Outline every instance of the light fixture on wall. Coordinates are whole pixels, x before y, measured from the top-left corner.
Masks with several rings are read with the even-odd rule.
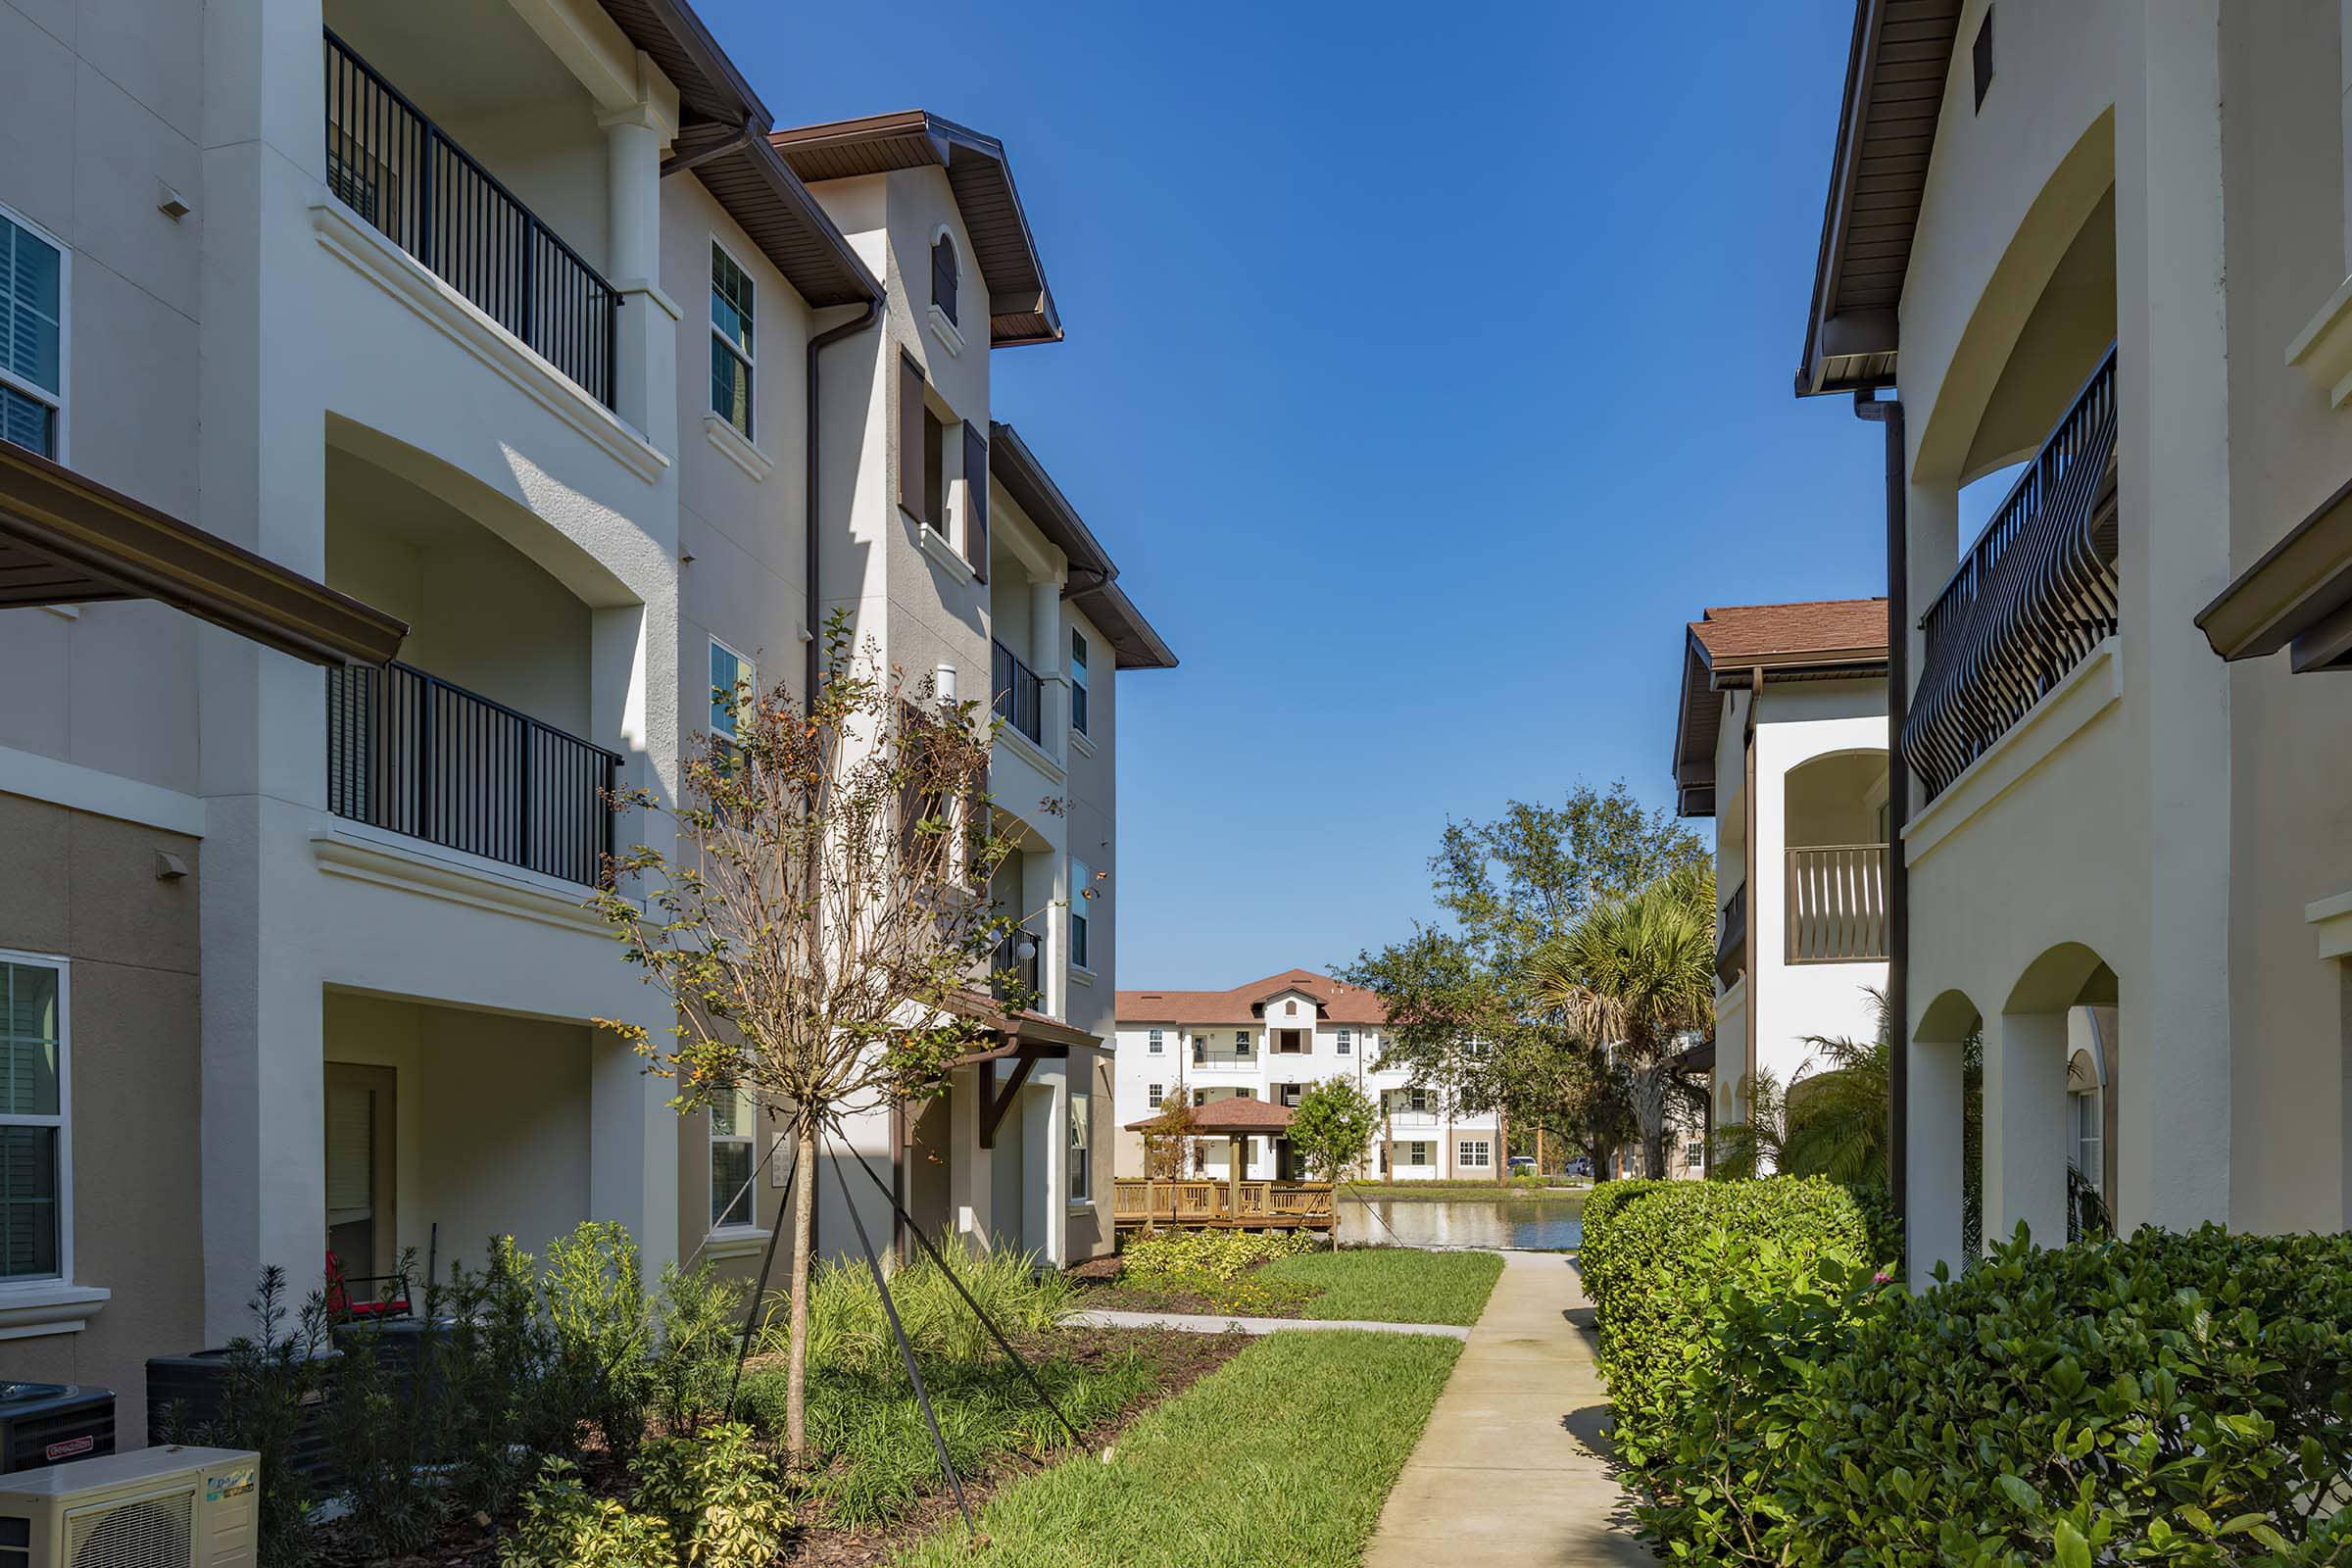
[[[1016,947],[1016,956],[1020,961],[1026,962],[1034,959],[1038,954],[1038,948],[1034,938],[1024,935]]]
[[[950,703],[956,701],[958,678],[957,665],[944,662],[934,668],[934,690],[940,700]]]

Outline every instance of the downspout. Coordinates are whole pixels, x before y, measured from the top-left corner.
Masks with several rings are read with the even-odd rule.
[[[1882,424],[1884,430],[1887,578],[1887,732],[1889,822],[1886,872],[1889,1128],[1887,1150],[1889,1199],[1897,1216],[1907,1216],[1908,1013],[1907,1009],[1908,876],[1901,839],[1910,807],[1908,764],[1900,744],[1907,714],[1909,635],[1912,628],[1908,611],[1906,444],[1904,411],[1900,399],[1879,400],[1864,391],[1855,392],[1856,417]]]

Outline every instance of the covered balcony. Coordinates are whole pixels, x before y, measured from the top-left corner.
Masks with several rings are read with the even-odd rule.
[[[1926,638],[1922,668],[1900,743],[1929,799],[1942,793],[2120,626],[2116,487],[2117,391],[2115,352],[2112,347],[2029,462],[1920,622]]]
[[[1873,749],[1826,753],[1806,760],[1784,775],[1784,962],[1790,965],[1880,961],[1887,957],[1886,803],[1888,783],[1886,751]]]
[[[1041,678],[1002,641],[991,641],[991,683],[992,710],[1009,727],[1040,748],[1044,746],[1043,686]]]

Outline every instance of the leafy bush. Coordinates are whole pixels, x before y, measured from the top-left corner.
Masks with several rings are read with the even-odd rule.
[[[309,1478],[295,1463],[297,1445],[303,1434],[306,1413],[330,1388],[333,1353],[328,1342],[324,1295],[314,1291],[289,1324],[284,1270],[272,1264],[265,1268],[249,1305],[257,1333],[230,1341],[220,1404],[214,1419],[194,1424],[183,1421],[184,1410],[174,1410],[164,1440],[246,1449],[259,1453],[261,1474],[257,1557],[263,1568],[286,1568],[312,1560],[306,1536],[309,1517],[318,1498]]]
[[[528,1474],[533,1454],[568,1447],[578,1423],[549,1387],[554,1364],[552,1332],[539,1311],[533,1257],[517,1249],[511,1237],[492,1237],[481,1272],[454,1264],[448,1285],[427,1288],[427,1312],[448,1318],[448,1326],[426,1349],[431,1378],[448,1393],[439,1417],[453,1501],[461,1512],[504,1513]]]
[[[1310,1251],[1315,1244],[1311,1238],[1296,1233],[1160,1232],[1131,1241],[1123,1256],[1121,1283],[1149,1292],[1207,1298],[1215,1311],[1243,1315],[1272,1315],[1289,1311],[1313,1296],[1313,1288],[1253,1272],[1261,1264]]]
[[[1760,1293],[1809,1276],[1817,1260],[1833,1254],[1853,1265],[1871,1263],[1871,1226],[1862,1204],[1845,1190],[1819,1178],[1772,1178],[1751,1181],[1659,1183],[1603,1220],[1601,1268],[1587,1266],[1586,1287],[1598,1305],[1598,1357],[1609,1384],[1620,1443],[1634,1460],[1669,1438],[1694,1376],[1707,1365],[1707,1333],[1715,1289],[1730,1284]]]
[[[590,1494],[570,1461],[551,1457],[543,1463],[537,1482],[524,1496],[522,1518],[499,1545],[502,1568],[673,1568],[676,1559],[668,1525],[661,1518],[631,1510],[619,1501]]]
[[[539,1281],[540,1303],[551,1331],[554,1365],[549,1409],[594,1423],[612,1453],[626,1458],[641,1441],[654,1396],[652,1324],[636,1245],[624,1226],[611,1221],[584,1221],[567,1237],[550,1242]],[[568,1432],[553,1446],[569,1447]]]
[[[1587,1196],[1581,1209],[1581,1239],[1576,1261],[1587,1296],[1598,1306],[1606,1296],[1617,1293],[1619,1285],[1613,1270],[1612,1245],[1619,1217],[1637,1200],[1672,1184],[1642,1179],[1620,1179],[1598,1184]]]
[[[2250,1237],[2210,1227],[2185,1236],[2147,1229],[2131,1238],[2037,1250],[2022,1234],[1964,1276],[1915,1298],[1828,1253],[1765,1291],[1767,1246],[1749,1247],[1727,1232],[1708,1239],[1696,1261],[1719,1272],[1705,1291],[1706,1335],[1674,1430],[1634,1454],[1655,1501],[1644,1517],[1679,1556],[1713,1563],[2021,1564],[2153,1561],[2209,1564],[2318,1565],[2352,1561],[2352,1515],[2341,1511],[2352,1467],[2352,1236]]]
[[[719,1278],[706,1265],[682,1272],[673,1261],[663,1266],[659,1291],[660,1347],[653,1359],[652,1378],[662,1418],[673,1432],[687,1429],[719,1412],[724,1404],[743,1327],[746,1286]]]
[[[756,1446],[750,1428],[730,1421],[693,1437],[669,1437],[649,1442],[634,1463],[639,1508],[666,1519],[668,1538],[682,1549],[682,1560],[692,1568],[766,1568],[779,1554],[795,1518],[772,1457]]]
[[[439,1458],[448,1390],[422,1365],[435,1333],[431,1317],[424,1320],[417,1363],[404,1368],[388,1363],[379,1323],[358,1322],[338,1331],[339,1361],[327,1421],[348,1507],[350,1526],[362,1550],[371,1559],[404,1556],[428,1544],[442,1522],[447,1496],[434,1483],[426,1467]]]

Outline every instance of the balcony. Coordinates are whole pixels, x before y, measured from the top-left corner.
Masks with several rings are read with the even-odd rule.
[[[1043,939],[1024,928],[1014,927],[997,943],[991,961],[991,993],[1000,1002],[1018,1001],[1021,1005],[1035,1008],[1042,1005],[1044,1000],[1040,983],[1040,956],[1044,948]],[[1022,957],[1019,950],[1023,943],[1029,944],[1029,956]]]
[[[1736,983],[1747,967],[1746,946],[1747,934],[1747,885],[1743,882],[1731,896],[1719,914],[1716,950],[1716,968],[1719,981],[1726,988]]]
[[[2118,535],[2114,468],[2118,417],[2115,352],[2112,348],[2016,483],[1922,620],[1927,649],[1900,743],[1929,799],[1938,796],[2119,627]]]
[[[1043,681],[1004,644],[992,640],[991,689],[993,710],[1008,726],[1042,749],[1043,745]]]
[[[323,121],[327,181],[333,194],[360,217],[609,410],[613,406],[619,292],[595,269],[330,29],[324,31],[325,98]]]
[[[599,885],[613,848],[613,814],[609,802],[622,760],[617,755],[419,670],[395,662],[384,667],[349,666],[327,671],[327,794],[329,808],[340,816],[586,886]]]
[[[1882,960],[1886,957],[1886,845],[1847,845],[1792,847],[1787,850],[1787,964]]]

